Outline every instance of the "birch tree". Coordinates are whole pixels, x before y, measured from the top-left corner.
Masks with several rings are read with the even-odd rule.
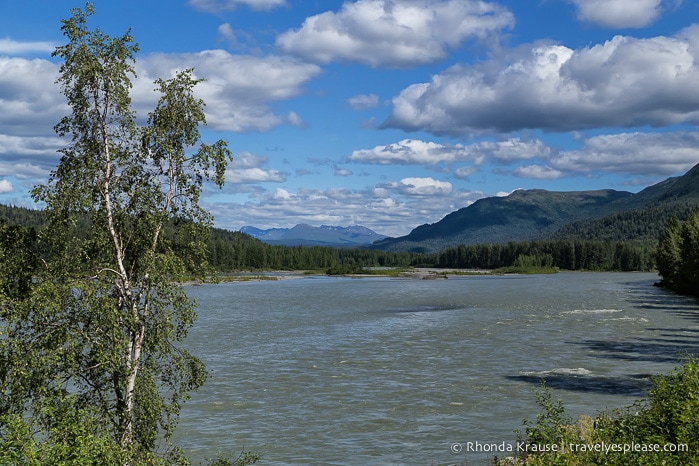
[[[118,458],[124,464],[144,464],[174,449],[161,447],[173,431],[183,401],[207,379],[204,364],[180,345],[196,318],[195,306],[178,283],[187,275],[206,276],[206,238],[213,219],[199,204],[205,181],[222,187],[226,164],[232,157],[224,140],[204,145],[199,129],[205,122],[204,103],[193,95],[197,80],[192,70],[182,70],[172,78],[157,80],[154,85],[161,98],[143,126],[139,125],[130,98],[137,46],[129,32],[114,38],[87,26],[94,7],[88,3],[84,9],[71,10],[72,16],[61,23],[68,44],[58,47],[53,55],[62,60],[58,82],[72,112],[55,125],[56,132],[70,141],[46,184],[33,189],[34,200],[45,203],[49,224],[40,236],[29,288],[22,296],[1,295],[0,374],[0,419],[6,422],[0,438],[7,445],[20,431],[36,440],[51,440],[70,412],[73,424],[85,422],[97,430],[107,458]],[[15,423],[30,422],[30,429],[8,429],[8,419]]]

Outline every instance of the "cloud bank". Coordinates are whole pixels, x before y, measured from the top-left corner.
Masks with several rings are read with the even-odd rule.
[[[291,99],[303,92],[303,84],[321,72],[316,65],[301,63],[288,57],[236,55],[220,50],[208,50],[197,53],[183,54],[154,54],[141,57],[136,64],[137,78],[133,79],[132,99],[141,119],[153,108],[158,98],[153,80],[159,77],[169,78],[177,71],[193,67],[197,77],[207,79],[195,88],[195,93],[207,103],[205,111],[209,127],[216,130],[237,132],[266,131],[280,125],[303,126],[302,117],[295,112],[277,113],[270,107],[270,103]],[[52,128],[69,110],[56,82],[58,75],[58,65],[46,59],[0,56],[0,175],[36,180],[46,177],[59,161],[57,150],[65,146],[68,140],[57,137]],[[246,182],[255,180],[280,181],[284,178],[280,172],[259,170],[259,166],[252,169],[229,173],[232,180]],[[26,47],[14,47],[20,49],[34,48],[31,44]]]
[[[345,2],[339,12],[327,12],[307,18],[299,29],[288,31],[277,37],[276,45],[286,52],[313,62],[326,63],[336,60],[363,63],[374,67],[383,66],[403,68],[436,62],[444,58],[450,49],[456,48],[466,39],[482,39],[514,25],[514,17],[508,10],[494,3],[476,0],[359,0],[355,2]]]
[[[694,25],[673,37],[660,36],[646,39],[618,36],[604,43],[576,51],[561,45],[542,43],[521,47],[510,54],[471,66],[455,66],[433,77],[430,82],[410,85],[394,98],[391,114],[382,127],[460,137],[488,133],[506,133],[534,128],[557,132],[609,127],[624,128],[647,125],[659,127],[683,123],[699,124],[699,26]]]

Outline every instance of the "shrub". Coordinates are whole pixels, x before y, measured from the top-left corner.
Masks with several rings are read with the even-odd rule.
[[[627,408],[610,413],[602,412],[595,418],[584,416],[572,424],[560,400],[554,404],[550,391],[544,384],[542,390],[537,393],[537,402],[542,408],[534,424],[525,419],[525,444],[529,453],[518,458],[526,465],[676,465],[699,464],[699,370],[696,357],[690,355],[681,366],[669,374],[653,377],[647,399],[642,400]],[[552,445],[557,445],[557,449],[545,448]]]

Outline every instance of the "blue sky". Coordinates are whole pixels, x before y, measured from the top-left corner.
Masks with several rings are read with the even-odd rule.
[[[235,156],[223,190],[207,188],[204,204],[215,216],[215,226],[235,230],[247,224],[262,228],[290,227],[296,224],[362,225],[391,236],[403,235],[419,224],[434,222],[484,196],[502,195],[520,187],[565,191],[609,188],[634,191],[690,169],[699,159],[699,2],[676,0],[345,0],[97,0],[91,24],[116,37],[130,28],[139,46],[132,99],[139,115],[145,116],[155,103],[152,80],[169,77],[177,70],[194,67],[196,76],[207,80],[196,91],[207,103],[206,140],[226,139]],[[51,129],[68,110],[55,83],[59,64],[50,56],[55,47],[64,43],[59,21],[85,2],[48,0],[0,1],[0,203],[32,207],[30,188],[45,181],[59,159],[56,152],[64,143]]]

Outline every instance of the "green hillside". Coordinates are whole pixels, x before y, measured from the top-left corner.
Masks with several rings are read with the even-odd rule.
[[[42,211],[29,209],[21,207],[11,206],[0,204],[0,221],[5,221],[10,224],[18,225],[26,227],[32,227],[37,228],[41,226],[45,223],[44,215]]]
[[[374,243],[374,247],[386,250],[405,250],[430,253],[438,251],[446,247],[460,244],[503,243],[511,241],[526,241],[544,238],[552,235],[563,226],[572,221],[598,216],[602,208],[613,202],[632,196],[632,193],[609,190],[570,192],[555,192],[538,189],[532,190],[519,190],[506,197],[492,197],[481,199],[471,205],[450,214],[435,224],[419,226],[408,235],[400,238],[391,238]]]
[[[611,190],[572,192],[555,192],[537,189],[533,190],[519,190],[506,197],[491,197],[482,199],[469,206],[449,214],[437,223],[419,226],[406,236],[386,239],[375,243],[372,247],[389,251],[405,251],[435,253],[449,247],[458,245],[489,244],[550,239],[579,239],[599,241],[655,241],[669,219],[674,216],[685,218],[691,210],[699,206],[699,164],[682,176],[670,178],[647,188],[636,194]]]
[[[699,206],[699,202],[680,201],[656,204],[648,207],[624,211],[606,216],[599,219],[587,219],[575,221],[565,225],[553,234],[551,238],[608,241],[630,241],[653,242],[657,241],[665,226],[673,217],[684,220]]]

